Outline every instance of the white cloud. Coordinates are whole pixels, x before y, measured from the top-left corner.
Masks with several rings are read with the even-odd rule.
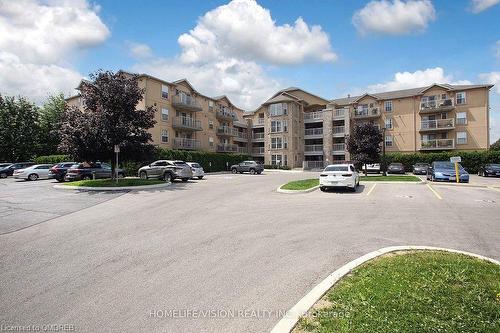
[[[352,21],[359,33],[363,35],[371,33],[380,34],[399,35],[408,34],[414,32],[421,32],[425,30],[430,22],[436,19],[436,15],[435,10],[430,0],[411,0],[407,1],[393,0],[394,1],[383,0],[377,1],[373,0],[353,15]]]
[[[146,44],[130,42],[128,45],[129,52],[132,57],[138,59],[145,59],[150,58],[153,56],[153,52],[150,46],[146,45]]]
[[[97,45],[105,41],[110,33],[107,27],[100,19],[98,15],[99,8],[91,5],[85,0],[66,1],[60,0],[45,1],[39,0],[22,0],[16,1],[0,0],[0,73],[0,92],[18,95],[25,95],[38,103],[45,98],[47,94],[61,91],[66,92],[69,87],[75,87],[82,76],[72,68],[69,60],[80,51]]]
[[[254,61],[261,61],[277,64],[295,64],[307,61],[316,61],[327,62],[336,60],[336,54],[332,51],[328,35],[318,26],[314,25],[309,27],[300,16],[293,24],[276,25],[272,18],[269,10],[262,7],[254,0],[233,0],[229,4],[220,6],[208,12],[199,19],[197,25],[188,33],[184,33],[177,39],[182,49],[181,60],[187,63],[209,62],[217,59],[222,56]]]
[[[445,75],[444,70],[440,67],[433,68],[429,68],[424,70],[418,70],[414,72],[398,72],[394,74],[393,80],[368,86],[368,92],[378,92],[423,87],[435,83],[464,84],[471,84],[471,82],[467,80],[454,80],[452,75]]]
[[[498,94],[500,94],[500,72],[491,72],[487,73],[483,73],[479,75],[480,80],[484,81],[482,82],[490,83],[495,85],[493,89]]]
[[[495,5],[500,3],[500,0],[472,0],[471,6],[472,12],[477,13],[481,12]]]

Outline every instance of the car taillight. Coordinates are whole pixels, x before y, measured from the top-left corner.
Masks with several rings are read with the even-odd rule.
[[[346,174],[342,174],[343,177],[350,177],[353,175],[350,173]]]
[[[320,177],[326,177],[329,175],[325,174],[320,174]]]

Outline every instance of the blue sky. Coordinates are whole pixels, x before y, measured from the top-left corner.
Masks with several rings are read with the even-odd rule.
[[[500,0],[466,0],[444,1],[419,0],[329,1],[315,0],[286,2],[277,0],[193,1],[188,0],[152,1],[147,2],[100,0],[94,1],[78,0],[67,2],[60,0],[22,0],[22,9],[31,8],[35,19],[47,18],[54,7],[62,8],[75,17],[75,25],[87,27],[87,31],[78,32],[53,19],[29,30],[14,23],[15,9],[1,10],[13,4],[7,0],[0,0],[0,28],[19,35],[19,39],[0,37],[0,66],[14,63],[31,75],[50,72],[59,73],[59,82],[46,82],[38,87],[24,87],[20,74],[0,78],[0,92],[12,87],[37,98],[58,89],[70,94],[72,82],[100,68],[116,70],[121,69],[146,72],[170,81],[186,77],[203,93],[211,95],[226,93],[241,107],[252,109],[278,89],[295,85],[329,99],[369,91],[402,88],[438,81],[454,83],[498,83],[491,91],[492,113],[492,139],[500,138]],[[54,43],[53,50],[46,50],[23,38],[27,34],[38,34],[46,46]],[[26,44],[26,49],[36,49],[35,56],[29,57],[18,52],[20,42]],[[301,17],[302,24],[295,23]]]

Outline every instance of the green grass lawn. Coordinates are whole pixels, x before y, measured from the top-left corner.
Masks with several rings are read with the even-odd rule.
[[[67,182],[63,184],[68,186],[101,187],[114,187],[137,186],[150,185],[161,184],[165,184],[165,181],[157,180],[147,180],[135,178],[126,178],[124,179],[118,179],[118,182],[114,181],[110,179],[84,180],[77,181],[71,182]]]
[[[411,175],[397,175],[387,176],[378,175],[374,176],[360,176],[360,180],[363,181],[399,181],[418,182],[422,180],[418,177]]]
[[[309,179],[294,181],[292,181],[282,186],[281,189],[290,190],[305,190],[319,185],[319,180],[320,179],[317,178],[313,179]]]
[[[412,332],[427,333],[444,332],[448,333],[489,332],[500,332],[500,266],[463,255],[434,251],[420,251],[388,255],[371,261],[359,267],[329,290],[310,312],[308,316],[301,319],[294,332],[377,333],[395,333]]]

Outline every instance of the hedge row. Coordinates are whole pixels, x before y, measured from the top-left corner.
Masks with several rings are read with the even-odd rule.
[[[489,150],[487,151],[454,151],[446,152],[424,153],[412,153],[408,154],[404,153],[390,153],[386,154],[385,163],[390,164],[388,163],[398,162],[403,164],[407,170],[412,170],[412,166],[416,163],[431,163],[435,161],[449,161],[452,156],[460,156],[462,161],[461,164],[469,173],[477,173],[479,167],[484,164],[489,163],[500,163],[500,151]]]
[[[249,159],[249,155],[239,154],[234,154],[218,153],[198,151],[167,150],[159,148],[157,159],[180,160],[188,162],[197,162],[203,167],[206,173],[207,172],[228,171],[230,166]]]
[[[291,170],[291,167],[289,166],[284,166],[272,165],[264,164],[264,169],[276,169],[287,170]]]
[[[56,164],[62,162],[69,161],[69,162],[73,161],[72,157],[68,155],[49,155],[45,156],[39,156],[34,159],[34,162],[38,164]]]

